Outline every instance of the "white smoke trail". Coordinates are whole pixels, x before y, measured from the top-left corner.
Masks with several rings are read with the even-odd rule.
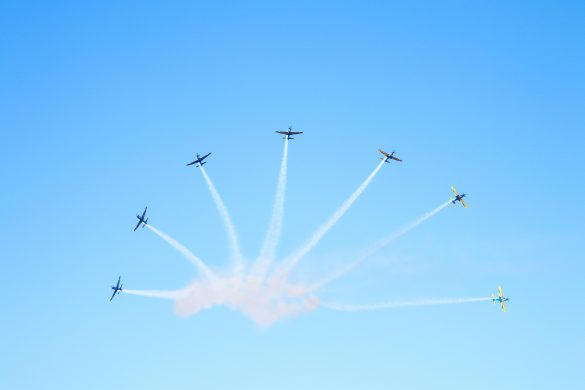
[[[251,273],[262,278],[265,274],[270,265],[274,260],[278,243],[281,235],[284,213],[285,193],[286,195],[287,172],[288,148],[289,142],[287,137],[285,137],[284,147],[279,176],[275,198],[273,206],[272,214],[259,257]]]
[[[180,290],[168,292],[130,291],[139,295],[150,296],[158,298],[170,298],[175,300],[174,307],[176,314],[183,316],[194,316],[203,310],[212,308],[216,306],[224,306],[238,311],[262,326],[268,326],[281,319],[311,311],[317,308],[318,304],[317,298],[305,294],[303,286],[295,286],[284,283],[277,283],[267,284],[260,280],[255,280],[234,274],[220,276],[214,280],[195,280],[186,287]]]
[[[125,294],[136,295],[140,296],[158,298],[163,299],[176,300],[182,298],[183,294],[179,291],[169,291],[147,290],[129,290],[125,289],[120,292]]]
[[[173,300],[176,314],[182,316],[190,316],[195,315],[206,309],[210,309],[216,306],[223,306],[237,311],[249,318],[259,325],[268,326],[284,318],[302,314],[315,310],[318,306],[318,299],[305,293],[305,287],[301,285],[292,285],[285,282],[268,284],[258,279],[247,278],[240,274],[229,273],[220,275],[213,279],[204,279],[194,280],[184,288],[172,291],[146,290],[132,290],[122,289],[123,293],[148,297]]]
[[[214,278],[213,272],[209,269],[201,259],[194,254],[187,248],[183,245],[167,234],[159,230],[150,224],[146,224],[145,226],[169,244],[185,257],[193,263],[206,278],[210,279]]]
[[[454,304],[460,304],[478,302],[490,301],[493,299],[488,297],[484,298],[458,298],[436,299],[415,300],[409,301],[393,301],[380,303],[360,305],[344,304],[325,302],[321,302],[319,306],[333,310],[348,312],[371,311],[400,308],[404,307],[417,306],[445,305]]]
[[[339,208],[334,213],[312,236],[309,241],[288,258],[275,274],[276,278],[286,277],[298,262],[316,246],[327,232],[332,228],[354,203],[364,191],[384,164],[384,160],[382,160],[369,176]]]
[[[217,209],[223,222],[228,238],[231,254],[232,261],[234,262],[234,267],[237,272],[242,272],[244,267],[238,238],[234,225],[223,201],[216,188],[207,174],[202,165],[200,169],[209,189]]]
[[[427,213],[405,226],[400,230],[381,240],[369,248],[356,260],[340,268],[313,285],[308,291],[316,291],[320,289],[325,285],[330,283],[335,280],[351,271],[372,256],[394,241],[401,237],[416,227],[429,219],[451,204],[451,200],[444,203],[438,207]]]

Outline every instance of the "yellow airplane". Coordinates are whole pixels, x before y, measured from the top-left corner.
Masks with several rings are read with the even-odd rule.
[[[497,298],[493,293],[492,296],[492,300],[495,305],[497,301],[498,302],[499,302],[503,311],[504,312],[508,311],[505,305],[505,302],[509,301],[509,298],[503,296],[503,294],[501,286],[498,286],[498,290],[499,290]]]
[[[469,208],[463,200],[463,198],[467,195],[465,194],[459,194],[455,188],[453,187],[455,186],[451,186],[451,188],[455,196],[455,198],[450,198],[453,204],[457,204],[456,203],[458,200],[465,208]]]
[[[384,157],[380,159],[389,164],[390,160],[394,160],[400,162],[402,162],[402,160],[394,156],[395,155],[395,151],[391,152],[393,153],[388,153],[381,149],[378,149],[378,150]]]

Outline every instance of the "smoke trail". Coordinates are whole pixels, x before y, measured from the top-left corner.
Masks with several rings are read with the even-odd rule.
[[[231,253],[231,257],[236,271],[240,273],[243,269],[243,262],[238,238],[232,220],[223,201],[216,188],[207,174],[203,166],[199,167],[208,186],[214,202],[223,222],[228,238]]]
[[[176,314],[183,316],[191,316],[216,306],[224,306],[238,311],[262,326],[268,326],[283,318],[298,315],[316,309],[318,302],[316,298],[303,295],[302,288],[297,288],[283,284],[279,285],[275,284],[269,285],[261,282],[257,283],[241,276],[227,276],[210,283],[206,282],[194,281],[183,290],[185,296],[176,300],[174,307]]]
[[[409,301],[395,301],[371,304],[360,305],[342,304],[325,302],[321,302],[320,306],[328,309],[347,312],[372,311],[387,309],[391,309],[414,306],[448,305],[451,304],[460,304],[478,302],[490,301],[493,299],[488,297],[486,298],[458,298],[436,299],[417,300]]]
[[[126,294],[157,298],[164,299],[174,300],[179,299],[184,295],[179,291],[169,291],[147,290],[129,290],[125,289],[121,291],[121,292]]]
[[[157,229],[153,226],[147,223],[146,227],[157,235],[164,240],[194,264],[202,273],[206,278],[210,279],[214,278],[212,271],[208,268],[200,258],[193,254],[190,250],[174,239],[165,233]]]
[[[282,231],[282,225],[284,214],[284,207],[287,178],[288,138],[285,137],[284,147],[276,193],[273,207],[272,214],[260,254],[259,258],[253,268],[252,274],[263,277],[271,263],[274,261],[276,250]]]
[[[451,204],[451,199],[438,207],[420,217],[407,225],[397,232],[383,239],[366,250],[357,260],[342,267],[320,281],[314,284],[310,289],[310,291],[315,291],[326,285],[349,272],[379,251],[397,239],[401,237],[416,227],[429,219]]]
[[[287,259],[276,275],[276,277],[285,277],[303,257],[311,251],[319,242],[322,238],[339,220],[348,210],[368,186],[381,168],[384,163],[383,159],[369,176],[339,208],[334,213],[312,236],[308,242]]]
[[[318,307],[318,299],[304,293],[303,286],[296,286],[285,283],[268,285],[259,280],[255,281],[233,274],[221,275],[212,280],[195,280],[182,289],[171,291],[145,290],[122,290],[123,293],[148,297],[174,300],[175,314],[182,316],[193,316],[204,310],[219,306],[224,306],[240,312],[261,326],[268,326],[281,319],[309,312]]]

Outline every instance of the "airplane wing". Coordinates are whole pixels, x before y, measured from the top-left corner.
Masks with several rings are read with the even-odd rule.
[[[303,132],[294,132],[292,131],[288,133],[291,135],[303,134]]]
[[[114,290],[114,292],[111,297],[110,300],[111,302],[115,296],[117,292],[117,290]]]
[[[396,157],[392,157],[392,159],[397,161],[402,162],[402,160]]]
[[[145,207],[145,208],[142,215],[141,219],[143,220],[147,211],[147,207]]]
[[[387,157],[389,157],[389,154],[383,150],[382,149],[378,149],[378,151],[382,154]]]
[[[207,154],[200,158],[199,159],[200,162],[207,158],[211,153],[211,152]]]
[[[468,208],[467,203],[466,205],[465,200],[464,202],[462,198],[460,201],[462,205],[466,208]]]
[[[286,135],[289,133],[282,131],[275,131],[275,133]]]
[[[188,166],[192,165],[196,163],[197,163],[197,159],[196,161],[191,162],[185,165]]]
[[[139,220],[135,228],[134,229],[135,232],[140,226],[142,222],[143,221],[139,219]]]
[[[508,310],[507,309],[504,303],[505,302],[501,302],[501,307],[504,313]]]
[[[453,192],[456,196],[460,196],[459,195],[457,191],[454,187],[455,186],[451,186],[451,188]]]
[[[498,294],[499,297],[503,298],[503,294],[501,286],[498,286],[499,293]]]

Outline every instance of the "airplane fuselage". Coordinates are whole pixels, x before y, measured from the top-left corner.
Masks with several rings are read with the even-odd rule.
[[[452,202],[454,205],[457,201],[461,202],[461,200],[467,195],[465,194],[460,194],[462,195],[457,195],[453,201]]]
[[[400,160],[396,158],[391,155],[392,156],[387,156],[384,158],[380,158],[384,160],[384,162],[389,163],[393,160],[400,161]]]

